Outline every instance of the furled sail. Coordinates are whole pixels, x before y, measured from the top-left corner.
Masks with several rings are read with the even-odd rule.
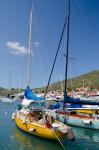
[[[74,98],[67,95],[66,97],[65,95],[65,100],[64,98],[65,103],[77,104],[88,105],[99,105],[99,102],[98,101],[90,100],[85,100],[77,98]]]
[[[25,94],[24,94],[26,98],[26,99],[31,100],[44,100],[44,98],[43,97],[39,97],[35,94],[33,92],[29,87],[28,85],[27,88],[25,90]]]

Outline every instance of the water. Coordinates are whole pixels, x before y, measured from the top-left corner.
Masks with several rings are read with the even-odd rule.
[[[16,107],[12,104],[2,103],[0,103],[0,150],[62,150],[62,148],[58,142],[56,141],[48,140],[31,135],[24,132],[23,132],[16,127],[14,121],[11,120],[12,113],[14,112],[15,108]],[[88,150],[99,150],[99,131],[97,130],[84,129],[82,128],[72,127],[76,137],[76,141],[75,142],[71,142],[71,141],[66,139],[62,141],[66,149],[67,150]]]

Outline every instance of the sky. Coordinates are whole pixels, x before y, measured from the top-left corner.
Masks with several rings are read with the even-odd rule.
[[[0,76],[0,86],[7,88],[14,88],[19,87],[26,88],[27,84],[28,49],[29,29],[29,18],[31,6],[31,0],[0,0],[0,69],[1,67]],[[65,19],[66,14],[67,16],[67,8],[68,0],[33,0],[34,7],[33,11],[32,32],[32,39],[31,46],[32,54],[30,84],[31,88],[41,87],[47,84],[53,62],[58,45],[63,26]],[[68,74],[68,78],[73,77],[95,70],[99,70],[99,58],[98,60],[99,54],[99,0],[71,0],[71,6],[70,29],[70,36],[69,53],[69,57],[72,57],[76,59],[69,59]],[[66,52],[66,31],[65,31],[63,39],[57,61],[55,67],[51,82],[59,81],[64,79],[65,58],[63,54]]]

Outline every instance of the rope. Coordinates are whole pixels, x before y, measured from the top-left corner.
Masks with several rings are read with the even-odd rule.
[[[65,21],[62,32],[59,42],[58,46],[54,60],[53,64],[49,78],[48,82],[44,96],[44,100],[45,99],[49,86],[52,75],[53,71],[55,66],[56,60],[57,59],[60,48],[63,37],[65,30],[67,22],[67,17],[66,15]]]
[[[66,150],[63,144],[57,136],[53,129],[52,130],[52,131],[54,135],[57,139],[60,144],[64,150]]]

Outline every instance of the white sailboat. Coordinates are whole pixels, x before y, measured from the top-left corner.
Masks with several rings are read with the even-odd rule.
[[[67,78],[68,62],[68,58],[69,42],[69,31],[70,15],[70,0],[69,0],[68,15],[67,33],[67,45],[66,56],[66,60],[65,77],[65,83],[64,98],[64,102],[63,106],[64,110],[60,110],[56,111],[57,113],[58,115],[59,113],[58,119],[66,123],[66,124],[82,127],[84,128],[97,129],[99,130],[99,102],[95,101],[83,100],[82,98],[82,100],[78,98],[77,100],[77,98],[73,98],[68,96],[67,93],[66,88],[67,90]],[[70,104],[68,108],[67,105],[67,104]]]

